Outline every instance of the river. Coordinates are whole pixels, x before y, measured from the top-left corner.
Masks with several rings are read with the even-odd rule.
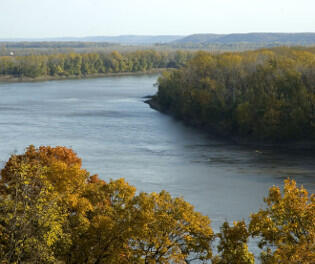
[[[313,154],[301,151],[292,152],[250,148],[236,145],[212,137],[196,129],[188,127],[168,116],[151,109],[144,101],[143,96],[155,94],[157,88],[153,85],[157,79],[157,75],[143,75],[139,76],[122,76],[94,79],[54,81],[31,83],[0,83],[0,158],[2,166],[12,153],[21,153],[29,145],[63,145],[74,149],[83,160],[83,166],[93,173],[98,173],[103,180],[123,178],[136,187],[138,191],[155,192],[165,189],[175,196],[181,196],[194,205],[196,209],[211,218],[213,229],[217,232],[223,221],[247,219],[250,213],[263,206],[263,197],[267,195],[268,188],[274,184],[282,186],[285,178],[290,177],[296,179],[298,183],[302,184],[312,193],[315,189],[315,161]]]

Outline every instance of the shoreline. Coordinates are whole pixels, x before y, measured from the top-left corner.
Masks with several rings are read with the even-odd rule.
[[[259,141],[258,140],[250,139],[242,137],[225,134],[220,133],[220,129],[213,126],[211,127],[206,127],[195,122],[192,122],[188,120],[180,119],[176,118],[173,113],[163,110],[162,108],[156,100],[156,95],[152,96],[145,97],[148,99],[143,102],[148,104],[151,108],[164,114],[171,116],[176,119],[180,121],[186,125],[203,131],[209,134],[209,135],[217,137],[219,139],[227,141],[237,145],[250,147],[253,148],[269,149],[280,150],[303,151],[309,151],[315,153],[315,142],[304,140],[306,141],[296,141],[279,143]]]
[[[29,77],[16,77],[9,75],[0,75],[0,83],[12,83],[33,82],[55,81],[58,80],[74,80],[87,79],[102,78],[106,77],[123,76],[144,75],[156,74],[161,73],[164,71],[168,70],[168,68],[155,68],[157,69],[152,69],[148,71],[130,72],[105,73],[100,73],[85,75],[56,76],[48,76],[50,75],[33,78]]]

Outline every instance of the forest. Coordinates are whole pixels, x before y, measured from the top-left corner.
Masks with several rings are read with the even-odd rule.
[[[159,78],[157,95],[152,100],[150,104],[165,112],[170,113],[186,122],[225,137],[250,140],[257,142],[284,143],[291,141],[305,140],[311,142],[315,141],[315,47],[306,48],[298,47],[294,48],[284,47],[266,49],[236,53],[213,54],[206,52],[199,52],[185,65],[177,70],[166,72]]]
[[[86,53],[82,54],[73,52],[63,54],[41,55],[13,56],[0,56],[0,77],[6,76],[20,78],[27,77],[32,78],[36,78],[40,77],[44,78],[48,76],[52,77],[87,76],[93,74],[120,73],[129,72],[145,72],[153,69],[166,68],[176,68],[184,65],[192,56],[192,52],[178,51],[171,52],[163,51],[159,52],[152,50],[137,51],[122,53],[115,51],[108,53]]]
[[[256,256],[263,264],[298,263],[311,264],[315,257],[314,243],[315,239],[315,195],[309,195],[306,189],[298,186],[294,180],[285,180],[284,189],[274,186],[270,188],[264,207],[251,215],[248,223],[241,221],[231,224],[224,222],[219,233],[213,233],[210,218],[195,211],[192,205],[180,198],[174,198],[168,192],[152,193],[136,192],[135,188],[122,179],[106,182],[82,168],[82,161],[73,150],[63,147],[42,146],[37,148],[29,146],[24,153],[12,155],[1,170],[0,187],[0,263],[125,263],[145,264],[166,263],[254,264],[256,259],[247,244],[250,237],[255,238],[260,249],[260,256]]]

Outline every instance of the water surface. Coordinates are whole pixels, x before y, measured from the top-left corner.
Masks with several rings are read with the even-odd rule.
[[[213,228],[217,231],[224,220],[241,220],[263,205],[262,199],[267,193],[268,188],[274,184],[282,185],[283,179],[289,177],[294,178],[311,192],[315,191],[315,164],[313,155],[302,151],[290,153],[242,147],[209,136],[195,129],[186,126],[170,117],[150,109],[142,97],[155,93],[157,88],[153,86],[157,79],[157,75],[126,76],[81,80],[53,81],[36,83],[22,83],[0,84],[0,159],[2,164],[7,160],[10,154],[23,151],[27,145],[62,145],[73,148],[83,160],[83,165],[92,173],[98,173],[102,179],[109,180],[123,177],[140,191],[150,192],[165,189],[175,196],[182,196],[199,210],[211,218]]]

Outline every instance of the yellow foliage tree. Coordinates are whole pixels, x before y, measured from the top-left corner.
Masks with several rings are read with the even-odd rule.
[[[132,220],[130,212],[131,202],[135,194],[135,188],[129,185],[122,179],[106,183],[100,180],[94,178],[86,188],[85,192],[82,196],[89,201],[92,207],[87,216],[89,222],[89,226],[84,232],[80,232],[80,236],[77,236],[73,244],[75,245],[71,252],[71,261],[68,263],[130,263],[129,245],[128,242],[133,229]]]
[[[63,231],[63,226],[66,220],[66,213],[59,205],[60,200],[53,186],[45,177],[46,169],[42,167],[35,167],[25,163],[21,163],[19,167],[14,168],[9,181],[4,181],[4,177],[1,180],[0,215],[0,263],[56,263],[55,252],[60,242],[70,239]]]
[[[107,183],[99,179],[97,175],[89,176],[88,172],[81,168],[81,161],[72,150],[62,147],[41,147],[37,148],[30,146],[23,155],[12,155],[1,172],[0,246],[1,259],[3,263],[21,262],[25,263],[113,263],[186,263],[196,260],[205,261],[211,259],[211,243],[213,235],[208,218],[194,211],[193,207],[182,199],[178,198],[173,198],[166,192],[149,194],[143,193],[136,195],[136,190],[122,179]]]
[[[211,243],[214,237],[209,218],[194,211],[193,206],[186,202],[180,198],[172,198],[167,192],[163,191],[160,193],[154,193],[150,194],[142,193],[134,199],[133,218],[136,224],[135,232],[131,241],[132,254],[136,256],[146,264],[161,263],[192,263],[196,260],[200,262],[207,262],[212,256]]]
[[[269,191],[269,195],[265,200],[268,208],[262,209],[257,213],[251,215],[251,221],[249,227],[252,236],[258,236],[260,240],[259,246],[264,249],[261,255],[262,263],[268,263],[308,264],[314,263],[315,255],[315,194],[309,195],[304,187],[298,188],[295,181],[291,180],[285,180],[283,195],[279,187],[272,187]]]
[[[81,196],[84,190],[90,174],[85,170],[81,168],[81,161],[72,150],[64,147],[39,147],[29,146],[24,154],[18,155],[12,155],[1,172],[0,190],[3,197],[6,197],[8,202],[15,206],[15,200],[20,199],[26,210],[32,210],[29,221],[36,226],[32,216],[36,217],[37,214],[44,214],[39,211],[43,207],[47,210],[45,203],[51,205],[50,201],[56,206],[55,210],[63,216],[62,232],[66,235],[67,239],[60,240],[54,251],[54,255],[59,255],[67,258],[68,253],[73,245],[72,243],[81,231],[88,228],[89,222],[86,216],[86,212],[92,208],[88,200]],[[20,192],[25,196],[21,197],[18,195],[12,196],[12,191]],[[52,215],[48,214],[45,216],[50,219],[54,219]],[[12,223],[4,213],[3,218]],[[23,199],[31,202],[29,206]],[[23,242],[23,249],[27,248]],[[21,183],[22,177],[23,175],[23,182]],[[30,235],[27,232],[25,236]],[[25,232],[24,228],[21,232]],[[37,230],[37,233],[42,231]]]
[[[239,222],[234,222],[234,226],[230,227],[226,221],[221,228],[221,232],[216,236],[220,239],[218,249],[219,255],[213,258],[213,264],[254,264],[254,255],[249,252],[247,244],[250,235],[247,229],[246,223],[243,221]]]

